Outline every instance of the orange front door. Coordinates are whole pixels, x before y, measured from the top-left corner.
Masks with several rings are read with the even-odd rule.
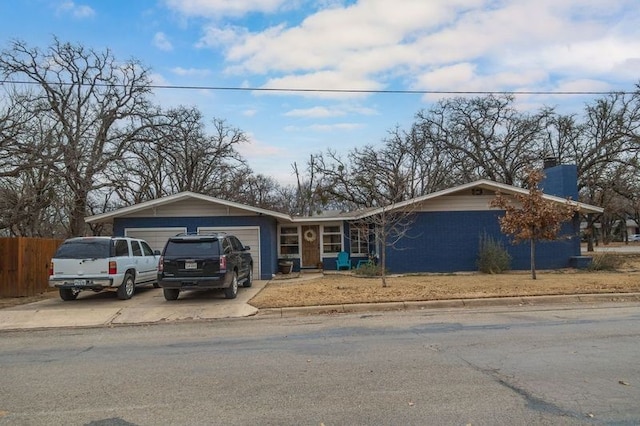
[[[305,226],[302,226],[302,254],[301,264],[303,268],[317,268],[320,262],[320,245],[319,226],[315,225],[309,225]]]

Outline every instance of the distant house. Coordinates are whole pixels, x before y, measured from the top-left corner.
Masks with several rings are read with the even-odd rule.
[[[369,233],[359,225],[366,218],[380,212],[375,209],[345,213],[326,214],[316,217],[297,217],[190,192],[184,192],[85,218],[88,223],[111,222],[114,235],[133,236],[146,239],[154,249],[162,249],[168,237],[181,232],[223,231],[236,234],[245,245],[250,246],[254,260],[255,276],[269,280],[278,270],[279,259],[287,259],[294,262],[294,270],[313,268],[335,269],[338,252],[347,251],[354,264],[381,250]],[[392,209],[411,209],[414,219],[407,231],[407,236],[397,243],[397,250],[388,248],[386,265],[390,273],[472,271],[477,269],[476,262],[480,236],[486,233],[503,242],[512,257],[512,268],[517,269],[529,269],[529,248],[527,244],[513,245],[500,231],[498,219],[503,212],[488,205],[498,191],[504,195],[527,194],[525,189],[486,180],[479,180],[396,204]],[[563,233],[569,237],[557,241],[540,243],[537,253],[537,268],[542,269],[569,267],[572,258],[580,255],[580,222],[577,214],[573,221],[564,225]],[[561,165],[545,170],[547,178],[541,185],[548,200],[560,203],[566,202],[566,196],[577,200],[576,166]],[[602,208],[577,202],[581,213],[602,213]]]

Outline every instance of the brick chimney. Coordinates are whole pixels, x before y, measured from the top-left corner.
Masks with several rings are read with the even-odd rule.
[[[573,200],[578,200],[577,175],[577,166],[573,164],[569,165],[558,164],[557,158],[553,157],[546,157],[544,160],[544,171],[545,177],[539,185],[545,194],[557,196],[564,198],[569,197]]]

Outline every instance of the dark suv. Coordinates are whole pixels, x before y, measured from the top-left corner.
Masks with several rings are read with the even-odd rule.
[[[165,300],[177,300],[180,290],[217,289],[224,289],[225,298],[232,299],[236,297],[239,283],[246,287],[251,287],[253,278],[253,261],[248,246],[243,246],[236,236],[222,233],[211,233],[207,234],[182,234],[169,238],[160,257],[158,268],[158,285],[163,288]]]

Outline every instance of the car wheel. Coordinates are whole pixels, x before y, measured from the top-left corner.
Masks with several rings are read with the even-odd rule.
[[[135,289],[135,282],[133,277],[131,274],[127,273],[122,284],[118,288],[117,293],[118,299],[125,300],[129,299],[133,296]]]
[[[167,288],[163,289],[164,298],[168,301],[170,301],[177,300],[179,295],[180,290],[178,289],[172,289]]]
[[[246,280],[244,281],[243,286],[246,288],[248,288],[252,286],[253,277],[253,273],[252,269],[253,267],[254,266],[250,265]]]
[[[79,290],[72,289],[60,288],[59,291],[60,298],[64,301],[69,301],[76,300],[77,297],[79,293]]]
[[[160,284],[159,286],[158,282],[154,282],[153,285],[154,288],[160,288]]]
[[[228,299],[232,299],[236,298],[238,290],[238,279],[237,274],[234,270],[232,277],[231,284],[226,288],[224,290],[225,297]]]

